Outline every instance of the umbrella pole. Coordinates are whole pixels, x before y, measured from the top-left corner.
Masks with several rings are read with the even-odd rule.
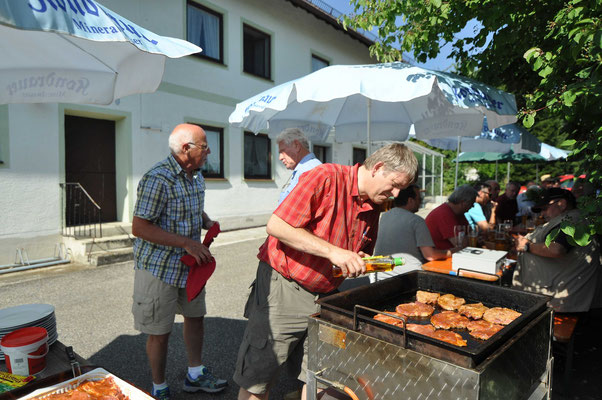
[[[507,162],[507,172],[506,185],[509,181],[510,183],[510,169],[511,163],[509,162]]]
[[[367,156],[368,158],[371,154],[371,99],[367,97]]]
[[[498,162],[496,159],[495,164],[495,181],[498,182]]]
[[[454,189],[458,188],[457,187],[458,176],[458,172],[459,160],[458,161],[460,150],[460,144],[461,138],[459,135],[458,137],[457,152],[456,157],[455,174]]]

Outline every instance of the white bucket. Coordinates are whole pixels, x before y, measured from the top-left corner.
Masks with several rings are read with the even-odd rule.
[[[45,328],[23,328],[4,336],[0,342],[0,347],[4,353],[6,361],[6,365],[9,372],[16,375],[28,376],[42,372],[46,366],[46,356],[48,352],[48,344],[47,346],[48,337]]]

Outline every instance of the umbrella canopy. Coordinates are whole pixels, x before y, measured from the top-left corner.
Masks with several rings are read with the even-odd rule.
[[[537,154],[529,153],[515,153],[511,151],[504,154],[493,152],[464,152],[459,155],[457,159],[458,162],[470,162],[491,163],[498,162],[523,163],[540,163],[548,161],[543,157]]]
[[[514,96],[470,79],[451,74],[427,70],[404,63],[395,62],[383,64],[361,65],[338,65],[327,67],[295,80],[276,86],[238,104],[228,120],[231,124],[257,132],[267,130],[272,137],[287,127],[301,127],[312,140],[324,140],[332,127],[336,127],[336,140],[348,142],[361,141],[406,140],[413,124],[417,138],[422,140],[453,136],[475,136],[482,131],[484,115],[493,128],[516,121],[516,106]]]
[[[184,40],[159,36],[131,22],[92,0],[80,1],[0,1],[0,83],[0,104],[14,103],[69,102],[75,103],[110,104],[114,99],[133,94],[154,92],[161,82],[166,57],[176,58],[202,51],[199,47]]]

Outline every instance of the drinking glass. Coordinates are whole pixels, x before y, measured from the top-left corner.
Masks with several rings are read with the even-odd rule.
[[[458,225],[454,226],[454,238],[455,236],[457,246],[463,246],[464,244],[464,239],[466,236],[466,225]]]
[[[473,226],[469,226],[468,231],[468,245],[471,247],[477,247],[479,231],[477,224]]]

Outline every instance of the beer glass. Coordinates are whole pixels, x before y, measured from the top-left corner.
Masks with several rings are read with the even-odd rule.
[[[456,240],[456,246],[460,247],[464,245],[464,239],[466,236],[466,225],[455,225],[454,228],[454,236]]]
[[[469,226],[468,229],[468,245],[471,247],[477,247],[479,230],[477,225],[473,225],[475,226]]]

